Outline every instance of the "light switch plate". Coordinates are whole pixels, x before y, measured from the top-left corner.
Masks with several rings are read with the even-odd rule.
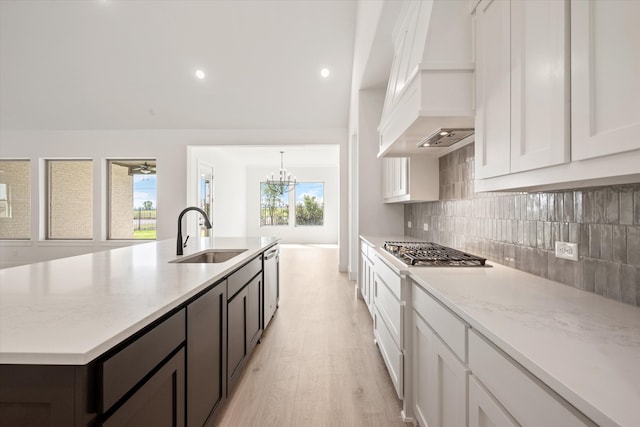
[[[575,243],[562,242],[556,241],[555,244],[555,255],[556,257],[570,260],[574,261],[578,261],[578,245]]]

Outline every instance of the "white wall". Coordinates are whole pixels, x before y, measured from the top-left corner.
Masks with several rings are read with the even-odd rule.
[[[402,234],[403,212],[402,206],[383,205],[382,200],[382,163],[377,159],[378,137],[377,130],[380,120],[392,56],[391,32],[403,2],[384,0],[358,0],[349,122],[349,135],[354,141],[348,151],[358,156],[350,164],[349,195],[350,199],[349,221],[350,227],[347,259],[349,275],[352,280],[356,280],[358,274],[359,234]]]
[[[324,226],[312,226],[298,227],[292,226],[260,227],[260,190],[259,183],[264,180],[266,175],[272,173],[274,168],[258,167],[251,167],[247,169],[246,190],[246,200],[247,212],[246,225],[247,235],[254,236],[276,236],[281,238],[283,243],[313,243],[338,244],[339,224],[340,193],[339,176],[339,166],[322,168],[303,168],[297,167],[293,169],[299,182],[324,182],[324,197],[325,203]]]
[[[194,181],[197,177],[197,166],[199,162],[207,163],[213,167],[213,195],[214,199],[212,221],[214,236],[246,236],[246,183],[247,165],[237,160],[235,156],[228,154],[224,147],[189,147],[188,153],[191,167],[189,173],[193,180],[189,187],[190,197],[189,204],[194,205],[198,203],[197,185]],[[192,229],[197,223],[197,215],[196,220],[190,221],[189,231],[193,233]]]
[[[32,159],[32,195],[31,199],[32,221],[32,241],[0,241],[0,268],[107,249],[134,243],[106,241],[106,158],[156,158],[158,167],[158,192],[157,196],[158,216],[158,239],[175,239],[177,232],[177,218],[179,213],[189,202],[187,190],[187,146],[200,146],[237,144],[258,145],[285,145],[344,144],[347,140],[346,129],[255,130],[128,130],[106,131],[0,131],[0,159]],[[94,239],[90,241],[46,241],[41,239],[44,219],[41,214],[44,201],[44,180],[39,167],[41,158],[94,158]]]
[[[402,204],[383,204],[383,187],[382,160],[377,158],[378,148],[378,135],[377,128],[380,122],[385,93],[385,89],[360,90],[360,99],[358,133],[358,206],[359,211],[358,220],[358,228],[359,234],[379,235],[404,235],[404,208]]]

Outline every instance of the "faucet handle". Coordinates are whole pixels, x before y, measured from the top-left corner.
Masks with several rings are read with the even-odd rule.
[[[189,240],[190,235],[187,235],[187,236],[184,241],[183,246],[184,249],[187,245],[187,241]]]

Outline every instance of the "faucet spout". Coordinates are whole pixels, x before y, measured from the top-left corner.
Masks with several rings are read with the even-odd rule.
[[[211,230],[212,226],[208,217],[206,213],[200,208],[191,206],[193,207],[188,207],[182,210],[178,218],[177,244],[177,256],[183,255],[183,250],[182,231],[181,226],[182,228],[182,219],[185,213],[192,210],[198,211],[203,217],[205,221],[205,227]]]

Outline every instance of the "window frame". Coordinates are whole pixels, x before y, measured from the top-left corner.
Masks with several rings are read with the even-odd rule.
[[[106,180],[107,186],[105,209],[106,207],[106,222],[105,226],[106,230],[105,240],[117,242],[119,241],[136,242],[152,242],[157,241],[157,233],[155,238],[151,239],[135,238],[136,237],[126,238],[122,238],[112,237],[111,227],[112,225],[112,211],[111,207],[112,203],[112,188],[113,190],[111,167],[112,163],[125,162],[153,162],[156,169],[157,167],[157,158],[130,158],[111,158],[106,160]],[[156,232],[157,230],[157,199],[156,201]],[[134,208],[132,207],[132,213]]]
[[[18,241],[28,241],[32,240],[33,229],[32,228],[33,215],[32,206],[32,182],[33,178],[32,169],[32,160],[27,158],[0,158],[0,161],[5,162],[21,162],[26,164],[28,173],[27,185],[28,189],[28,193],[26,210],[28,211],[29,221],[28,220],[27,235],[24,237],[18,237],[14,236],[8,237],[0,237],[0,241],[5,242]],[[12,186],[7,183],[3,183],[6,187],[6,199],[3,199],[6,203],[8,211],[13,212],[12,199],[11,195],[12,191]],[[0,220],[9,220],[13,219],[13,215],[2,217]]]

